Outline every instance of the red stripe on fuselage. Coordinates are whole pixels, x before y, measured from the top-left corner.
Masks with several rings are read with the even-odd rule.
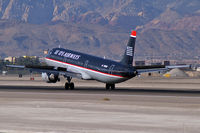
[[[64,62],[57,60],[46,57],[46,59],[53,60],[51,61],[56,61],[62,63],[70,65],[81,68],[92,71],[97,72],[102,74],[111,75],[109,76],[114,76],[122,78],[127,78],[122,76],[110,74],[99,71],[93,70],[94,69],[89,69],[84,67],[72,64],[65,62]]]

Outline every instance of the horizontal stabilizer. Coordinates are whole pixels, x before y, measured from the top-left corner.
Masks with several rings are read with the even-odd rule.
[[[138,74],[145,73],[155,72],[166,71],[170,69],[181,68],[190,68],[190,65],[178,65],[172,66],[158,65],[153,65],[151,66],[136,66],[134,67],[136,70]]]

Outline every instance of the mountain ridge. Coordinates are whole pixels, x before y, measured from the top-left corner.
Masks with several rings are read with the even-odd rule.
[[[156,0],[152,1],[144,0],[112,0],[108,1],[100,0],[67,0],[69,1],[61,0],[43,0],[39,1],[31,0],[0,0],[0,52],[3,57],[10,55],[14,56],[18,56],[21,54],[27,54],[31,55],[36,54],[41,55],[42,51],[38,52],[38,49],[45,49],[55,47],[60,45],[73,50],[77,49],[81,52],[86,52],[103,57],[104,56],[109,58],[118,60],[123,53],[125,46],[127,42],[129,33],[131,29],[136,29],[138,32],[138,36],[136,50],[136,57],[162,56],[162,58],[174,58],[178,59],[187,58],[198,58],[199,51],[200,17],[200,1],[196,0],[187,1],[189,0]]]

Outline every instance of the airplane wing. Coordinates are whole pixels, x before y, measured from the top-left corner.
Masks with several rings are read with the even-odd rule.
[[[58,67],[56,70],[54,66],[36,66],[28,65],[24,66],[16,65],[6,65],[6,67],[14,68],[25,69],[29,69],[31,73],[33,71],[37,72],[48,73],[54,73],[52,74],[57,73],[55,74],[59,73],[59,75],[68,76],[66,77],[70,76],[68,77],[73,77],[81,79],[82,77],[80,73],[76,73],[67,71],[67,69],[65,68]]]
[[[135,66],[135,68],[138,74],[140,75],[142,73],[157,72],[165,71],[176,68],[188,68],[191,66],[189,65],[178,65],[172,66],[158,65],[153,65],[151,66]]]

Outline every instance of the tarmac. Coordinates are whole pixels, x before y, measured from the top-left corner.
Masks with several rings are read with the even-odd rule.
[[[136,78],[120,84],[116,84],[116,90],[109,91],[105,90],[105,85],[95,81],[91,81],[73,80],[77,89],[73,90],[64,90],[64,81],[62,78],[61,82],[54,84],[48,84],[42,81],[40,77],[35,77],[35,81],[30,81],[28,77],[19,78],[16,76],[0,76],[0,133],[198,133],[200,130],[200,79],[196,78],[168,78],[158,77]]]

